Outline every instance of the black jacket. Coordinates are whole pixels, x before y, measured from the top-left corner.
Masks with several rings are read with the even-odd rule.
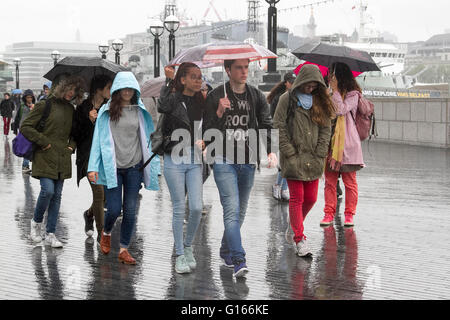
[[[90,151],[95,127],[95,123],[92,123],[89,117],[89,112],[94,108],[90,100],[91,99],[85,99],[82,104],[77,107],[74,113],[73,120],[72,134],[77,144],[76,158],[77,172],[77,183],[79,186],[79,183],[83,177],[87,176],[87,171],[90,154]]]
[[[12,115],[15,108],[15,106],[14,102],[10,99],[5,99],[1,102],[0,107],[0,112],[2,117],[11,118],[12,118]]]
[[[157,107],[159,113],[165,114],[165,117],[162,130],[164,137],[171,137],[174,130],[181,129],[192,131],[190,120],[186,109],[183,105],[183,95],[179,92],[171,92],[170,82],[167,82],[161,89]],[[170,141],[165,145],[164,150],[165,153],[170,153],[173,147],[179,143],[178,141]],[[204,116],[204,110],[202,110],[202,119]]]
[[[264,94],[257,88],[247,84],[246,89],[249,94],[250,104],[252,108],[252,111],[250,115],[249,129],[253,129],[257,130],[262,129],[266,129],[268,134],[266,148],[268,154],[272,153],[271,131],[273,128],[272,118],[270,114],[270,109]],[[206,102],[206,108],[203,129],[204,132],[209,129],[219,129],[225,135],[226,130],[225,125],[226,115],[228,111],[226,111],[222,118],[218,118],[216,113],[219,105],[219,100],[224,97],[224,86],[221,85],[209,93]],[[227,97],[232,94],[230,83],[228,81],[226,85]],[[260,162],[259,135],[258,136],[258,167]],[[205,141],[206,144],[212,141]]]

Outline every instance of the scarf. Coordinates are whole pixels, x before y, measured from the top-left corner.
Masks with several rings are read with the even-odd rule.
[[[295,96],[297,96],[298,102],[298,107],[303,107],[303,109],[308,110],[309,110],[312,108],[313,102],[313,97],[311,94],[307,94],[299,93]]]
[[[346,121],[345,116],[338,116],[337,119],[335,130],[331,143],[331,158],[329,163],[330,167],[333,171],[339,171],[341,167],[343,158],[344,148],[345,143]]]

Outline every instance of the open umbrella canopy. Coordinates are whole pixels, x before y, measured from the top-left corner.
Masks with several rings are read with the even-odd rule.
[[[341,46],[317,42],[311,42],[313,43],[308,43],[298,48],[291,53],[302,60],[329,67],[335,62],[341,62],[347,64],[352,71],[360,72],[373,71],[380,71],[380,69],[372,58],[367,52],[350,48],[345,46]]]
[[[325,78],[328,74],[329,69],[327,67],[313,63],[307,61],[307,62],[304,63],[299,65],[294,71],[294,72],[297,76],[299,72],[304,65],[311,64],[318,66],[323,77]],[[355,77],[359,76],[362,72],[352,71],[353,76]]]
[[[277,58],[277,55],[260,45],[242,42],[220,42],[218,43],[211,43],[195,46],[178,52],[176,56],[169,62],[169,66],[177,66],[184,62],[191,62],[196,64],[201,68],[213,67],[222,64],[225,60],[248,59],[251,61],[255,61],[263,59]]]
[[[98,75],[107,75],[113,79],[118,72],[128,70],[127,68],[102,58],[98,57],[82,57],[68,56],[57,63],[48,73],[44,75],[44,78],[53,81],[57,76],[62,74],[75,75],[82,77],[85,81],[88,88],[89,88],[92,78]]]
[[[157,98],[160,96],[160,92],[162,87],[165,83],[165,77],[158,77],[149,80],[144,83],[141,87],[141,97],[144,98],[150,98],[154,97]]]
[[[14,94],[21,94],[24,92],[20,89],[13,89],[11,93]]]

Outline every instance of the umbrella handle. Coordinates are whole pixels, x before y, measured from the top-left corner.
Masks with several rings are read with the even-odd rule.
[[[225,73],[225,69],[223,64],[222,63],[223,77],[224,93],[224,98],[227,98],[226,88]]]

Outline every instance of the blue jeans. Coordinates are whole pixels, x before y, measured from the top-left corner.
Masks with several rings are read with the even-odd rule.
[[[30,160],[23,158],[22,168],[23,167],[29,167],[30,161]]]
[[[105,185],[105,194],[107,211],[105,215],[104,224],[104,232],[110,234],[117,219],[120,215],[122,208],[122,200],[123,202],[123,217],[121,225],[120,240],[120,248],[128,248],[134,230],[136,217],[136,209],[139,191],[143,177],[143,173],[139,170],[142,166],[142,162],[136,166],[125,169],[117,169],[117,188],[108,189]]]
[[[55,233],[57,221],[59,213],[63,186],[65,180],[55,180],[47,178],[40,178],[41,190],[37,201],[33,219],[37,223],[42,223],[44,216],[46,210],[48,209],[48,214],[46,230],[47,233]]]
[[[287,190],[288,188],[287,180],[286,179],[282,177],[281,172],[282,171],[278,171],[277,179],[276,184],[277,185],[281,185],[281,190]]]
[[[256,166],[249,164],[219,164],[215,163],[213,168],[215,181],[218,188],[223,211],[224,227],[225,229],[220,250],[220,256],[231,255],[232,260],[235,265],[245,261],[245,252],[242,245],[240,229],[244,221],[249,199],[250,193],[253,186]]]
[[[172,202],[173,212],[172,226],[175,245],[176,255],[184,255],[184,247],[190,247],[194,239],[198,227],[200,223],[202,212],[202,197],[203,185],[202,164],[183,164],[175,165],[170,154],[164,154],[164,176],[169,189]],[[183,242],[183,230],[185,210],[185,196],[187,190],[189,205],[189,220],[187,226],[185,239]]]

